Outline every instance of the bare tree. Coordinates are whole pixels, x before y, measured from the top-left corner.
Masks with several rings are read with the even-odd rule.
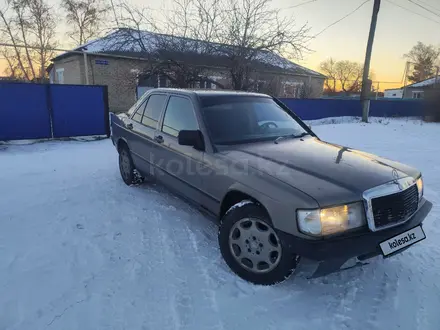
[[[31,35],[33,35],[32,42],[33,46],[36,47],[35,52],[34,62],[38,63],[40,68],[39,77],[42,81],[46,75],[46,69],[50,62],[51,58],[55,57],[55,53],[52,49],[58,45],[55,40],[56,30],[56,24],[55,17],[53,14],[53,8],[48,5],[44,0],[25,0],[27,3],[30,15],[29,23],[29,30]]]
[[[412,82],[418,82],[429,78],[435,75],[436,71],[436,63],[439,59],[440,52],[440,48],[436,47],[432,45],[427,45],[419,41],[404,57],[411,61],[414,64],[412,72],[407,78]]]
[[[11,78],[18,79],[26,79],[20,67],[20,65],[17,60],[17,57],[15,53],[13,48],[7,47],[3,47],[0,51],[0,53],[5,60],[7,65],[7,66],[3,71],[5,75]],[[23,49],[17,49],[20,53]]]
[[[328,77],[325,81],[325,89],[329,92],[336,92],[336,61],[332,58],[327,59],[327,60],[320,63],[319,68],[320,72],[321,72]]]
[[[307,49],[306,45],[308,28],[304,26],[297,28],[292,18],[284,18],[279,9],[274,9],[270,0],[174,0],[172,9],[163,12],[163,21],[156,14],[153,21],[150,9],[139,10],[122,2],[113,7],[118,26],[126,28],[127,37],[120,40],[122,44],[135,43],[139,51],[144,52],[163,68],[163,74],[168,75],[175,69],[177,75],[185,73],[187,79],[176,79],[180,81],[200,80],[209,80],[209,66],[222,67],[232,82],[232,88],[240,90],[253,89],[256,82],[256,69],[262,65],[270,67],[279,66],[280,59],[273,54],[281,54],[297,58]],[[160,33],[150,34],[142,31],[146,29]],[[210,65],[204,65],[211,61]],[[182,56],[188,54],[193,56]]]
[[[93,38],[98,36],[103,22],[104,22],[111,7],[101,0],[62,0],[61,5],[66,14],[67,22],[70,28],[68,35],[75,43],[81,45]]]
[[[223,89],[223,85],[208,77],[208,71],[201,63],[213,49],[207,41],[213,40],[218,27],[216,25],[219,6],[213,5],[220,0],[177,0],[173,2],[173,8],[164,13],[163,22],[156,16],[152,20],[150,8],[137,8],[122,1],[113,6],[115,21],[120,29],[118,33],[121,36],[110,45],[115,50],[129,49],[140,53],[149,60],[145,68],[139,73],[143,76],[161,76],[167,78],[171,86],[185,88],[204,82],[209,82]]]
[[[362,84],[363,65],[357,62],[345,60],[339,61],[329,58],[329,59],[320,63],[320,71],[328,77],[325,83],[327,91],[331,92],[335,92],[339,89],[345,92],[360,92]],[[372,72],[370,72],[370,79],[372,75]]]
[[[46,75],[46,69],[51,58],[54,54],[51,48],[55,47],[55,35],[56,23],[53,14],[53,9],[43,0],[11,0],[8,7],[0,11],[0,30],[5,40],[13,45],[13,51],[4,50],[8,55],[8,64],[10,72],[17,76],[22,77],[27,80],[44,79]]]
[[[339,81],[342,91],[347,92],[359,92],[361,89],[361,83],[363,71],[363,66],[361,63],[345,60],[341,61],[338,61],[335,66],[336,72],[336,79]]]
[[[11,2],[15,15],[15,24],[20,32],[21,41],[25,46],[29,45],[28,37],[27,35],[29,31],[29,21],[28,23],[29,17],[28,8],[28,4],[26,0],[13,0]],[[25,48],[25,52],[27,63],[29,67],[33,77],[36,77],[36,74],[34,68],[32,59],[30,53],[32,52],[27,48]]]
[[[222,11],[222,28],[218,36],[218,43],[229,46],[220,47],[221,53],[229,59],[230,77],[235,90],[247,90],[253,83],[253,77],[257,64],[264,63],[270,65],[277,65],[271,62],[273,53],[286,55],[293,58],[301,58],[303,52],[307,50],[307,44],[309,28],[305,25],[297,27],[292,16],[288,17],[282,15],[280,9],[275,9],[271,0],[226,0],[227,9]]]
[[[8,5],[4,8],[0,9],[0,16],[1,20],[0,31],[3,39],[7,42],[13,44],[14,52],[12,55],[5,47],[2,52],[6,55],[4,56],[10,59],[10,63],[17,62],[22,74],[26,80],[30,80],[21,51],[21,48],[18,48],[20,41],[17,31],[16,24],[17,20],[15,20],[14,10]],[[12,72],[12,65],[9,65],[11,70]],[[13,55],[15,58],[15,62],[12,58]]]

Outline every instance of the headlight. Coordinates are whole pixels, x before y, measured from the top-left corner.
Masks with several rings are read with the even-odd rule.
[[[417,178],[416,184],[417,184],[419,200],[422,198],[423,194],[423,180],[421,176],[418,180]]]
[[[313,236],[322,236],[334,234],[346,231],[352,229],[364,226],[366,225],[365,211],[362,202],[361,202],[333,207],[311,210],[297,210],[297,220],[300,231]]]

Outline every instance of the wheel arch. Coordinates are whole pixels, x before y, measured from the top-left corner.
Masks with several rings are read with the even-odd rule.
[[[117,151],[120,152],[121,148],[125,146],[129,149],[128,143],[126,139],[121,137],[117,140],[116,145]]]
[[[234,205],[245,200],[250,200],[256,204],[262,207],[270,220],[271,219],[270,214],[264,204],[260,200],[257,193],[248,189],[243,186],[233,185],[227,192],[223,198],[221,202],[219,216],[219,222],[230,208]]]

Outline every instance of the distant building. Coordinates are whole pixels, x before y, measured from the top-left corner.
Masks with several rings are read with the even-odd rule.
[[[399,98],[399,99],[403,98],[403,88],[399,88],[397,89],[386,89],[384,92],[384,97],[387,98]]]
[[[384,91],[385,98],[402,98],[421,99],[425,98],[426,91],[436,88],[436,86],[440,85],[440,76],[437,76],[415,83],[396,89],[388,89]]]
[[[126,111],[135,101],[138,93],[142,94],[147,88],[175,87],[164,75],[145,75],[146,69],[156,63],[152,54],[159,54],[165,61],[171,58],[176,62],[202,69],[209,74],[210,81],[203,81],[194,84],[193,88],[213,89],[217,87],[212,81],[220,82],[225,88],[230,89],[232,85],[229,76],[227,57],[221,54],[227,53],[232,46],[210,43],[203,41],[128,29],[119,29],[101,38],[90,42],[75,49],[76,53],[66,52],[53,59],[53,67],[49,69],[51,83],[68,84],[86,84],[86,79],[91,84],[108,86],[110,110],[115,112]],[[251,65],[252,72],[255,82],[254,91],[266,92],[270,86],[270,93],[279,97],[303,97],[303,91],[307,89],[309,98],[319,98],[322,94],[325,76],[319,73],[292,62],[274,53],[266,51],[257,51],[257,55]],[[155,38],[161,38],[167,42],[172,42],[179,46],[183,45],[182,50],[178,47],[164,51],[155,42]],[[201,48],[216,48],[216,53],[202,54],[197,50]],[[189,45],[196,45],[193,51],[187,51]],[[87,56],[82,55],[81,51],[86,52]]]
[[[0,82],[26,82],[24,81],[14,77],[6,76],[0,76]]]

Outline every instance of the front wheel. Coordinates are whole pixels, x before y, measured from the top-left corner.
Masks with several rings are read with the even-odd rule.
[[[293,272],[296,267],[297,261],[297,257],[293,255],[285,248],[286,244],[282,241],[273,227],[269,217],[264,209],[260,206],[254,203],[240,203],[230,209],[222,219],[218,236],[221,253],[228,266],[239,276],[245,280],[255,284],[266,285],[271,285],[282,282],[288,278]]]

